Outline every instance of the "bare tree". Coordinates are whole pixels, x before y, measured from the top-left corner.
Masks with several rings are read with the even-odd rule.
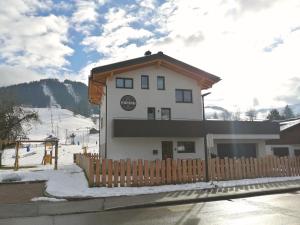
[[[250,119],[248,120],[253,121],[256,119],[257,113],[255,109],[250,109],[246,112],[246,116]]]

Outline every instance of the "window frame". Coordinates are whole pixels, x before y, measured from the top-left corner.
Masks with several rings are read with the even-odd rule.
[[[161,108],[161,120],[171,120],[171,108],[163,107],[165,108]],[[162,117],[162,111],[165,110],[169,110],[169,119],[162,119],[163,115]]]
[[[133,82],[133,78],[128,78],[120,77],[116,77],[116,88],[127,89],[133,89],[134,85]],[[125,84],[126,80],[130,80],[132,84],[132,86],[130,87],[126,87]],[[118,80],[122,80],[123,81],[123,85],[122,86],[118,86]]]
[[[176,103],[193,103],[193,94],[192,89],[175,89],[175,99]],[[191,94],[191,100],[189,101],[185,101],[184,94],[184,92],[190,92]],[[181,93],[182,101],[178,101],[176,97],[177,91],[180,91]]]
[[[177,141],[177,153],[196,153],[196,145],[195,141]],[[189,151],[188,151],[185,149],[184,151],[180,151],[179,152],[178,147],[182,146],[180,144],[182,143],[187,143],[191,144],[192,142],[193,149]]]
[[[147,120],[156,120],[156,108],[154,107],[147,107]],[[154,109],[154,118],[153,119],[149,119],[149,109]]]
[[[165,77],[163,76],[157,76],[157,90],[165,90]],[[158,83],[159,79],[162,79],[163,81],[163,87],[164,88],[160,89]]]
[[[145,90],[149,89],[149,75],[141,75],[141,89],[147,89]],[[144,77],[145,79],[146,77],[147,83],[147,87],[143,87],[143,82],[142,82]]]

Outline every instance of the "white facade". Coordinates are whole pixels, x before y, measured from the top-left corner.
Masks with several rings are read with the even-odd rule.
[[[114,119],[143,120],[148,120],[148,107],[155,108],[155,120],[161,120],[161,112],[162,108],[169,108],[171,111],[171,120],[200,121],[203,119],[203,110],[202,105],[201,88],[196,80],[156,64],[155,66],[149,66],[110,76],[106,81],[105,93],[102,97],[100,124],[101,124],[100,137],[101,152],[102,156],[113,159],[147,159],[149,160],[162,159],[165,151],[163,148],[163,142],[172,143],[171,149],[173,158],[180,158],[184,159],[191,158],[200,158],[204,159],[204,138],[198,137],[114,137]],[[236,143],[243,144],[255,144],[256,152],[257,157],[264,156],[266,152],[265,140],[275,138],[279,138],[279,135],[257,134],[236,135],[228,134],[212,134],[209,149],[209,153],[218,153],[217,148],[218,144]],[[188,103],[176,103],[175,89],[183,89],[192,91],[192,102]],[[133,110],[127,111],[122,108],[120,102],[121,98],[126,95],[133,96],[136,101],[136,106]],[[128,78],[133,79],[133,88],[116,88],[116,78]],[[193,151],[189,153],[178,147],[178,142],[193,143]],[[141,76],[146,74],[149,78],[149,89],[141,89]],[[165,90],[157,90],[157,76],[164,77]]]
[[[147,111],[148,107],[154,107],[156,111],[155,114],[156,120],[161,120],[161,108],[171,108],[171,120],[202,120],[201,88],[195,80],[172,71],[163,67],[155,66],[150,66],[113,76],[107,80],[107,86],[106,93],[103,99],[101,110],[101,117],[103,121],[103,125],[101,131],[101,154],[105,155],[105,146],[107,153],[106,158],[120,159],[124,158],[141,159],[162,159],[162,141],[171,141],[173,144],[173,158],[204,158],[204,151],[203,138],[176,138],[172,137],[160,138],[121,138],[113,137],[113,119],[143,119],[147,120]],[[175,96],[175,89],[187,89],[192,90],[192,103],[176,103]],[[195,142],[195,153],[177,153],[177,141],[191,141]],[[126,95],[132,95],[136,100],[136,106],[134,110],[130,111],[125,111],[120,104],[120,99]],[[116,88],[116,78],[133,78],[133,89]],[[149,75],[149,89],[141,89],[141,75]],[[157,76],[163,76],[165,80],[165,90],[157,90]],[[107,119],[107,129],[105,122]],[[157,153],[153,154],[154,149]]]

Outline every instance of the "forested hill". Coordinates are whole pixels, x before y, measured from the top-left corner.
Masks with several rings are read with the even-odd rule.
[[[67,80],[66,79],[63,83],[56,79],[43,79],[43,80],[26,83],[19,84],[0,88],[0,98],[8,98],[15,102],[18,105],[29,107],[39,108],[54,107],[66,109],[73,111],[76,114],[80,114],[86,116],[90,115],[98,112],[98,107],[91,105],[88,101],[88,87],[84,83]]]

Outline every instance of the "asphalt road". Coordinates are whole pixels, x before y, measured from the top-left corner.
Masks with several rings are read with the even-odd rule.
[[[11,225],[11,224],[34,225],[54,225],[66,225],[70,224],[75,225],[109,225],[113,224],[122,225],[155,225],[159,224],[189,225],[205,224],[220,225],[247,225],[251,224],[260,225],[300,225],[300,192],[254,197],[222,201],[170,206],[144,208],[108,211],[103,212],[55,216],[53,217],[23,218],[0,220],[0,224]]]

